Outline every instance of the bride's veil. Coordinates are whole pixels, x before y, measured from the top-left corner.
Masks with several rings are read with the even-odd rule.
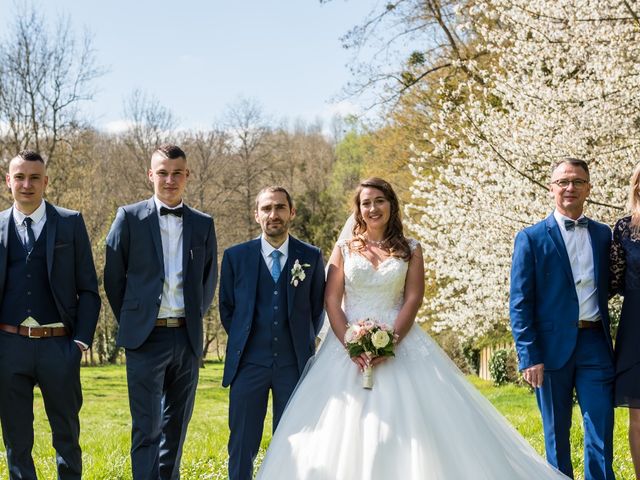
[[[340,233],[336,242],[337,244],[341,241],[350,239],[352,236],[353,228],[355,224],[355,218],[352,213],[347,219]],[[318,347],[322,344],[330,327],[328,316],[325,314],[323,325],[318,335],[319,342]],[[329,268],[328,264],[325,268],[325,276]]]
[[[289,402],[294,395],[309,370],[315,361],[318,351],[322,345],[330,328],[328,317],[325,312],[323,325],[317,336],[318,339],[316,351],[316,355],[313,356],[308,360],[295,388],[287,404],[287,408]],[[336,242],[337,243],[343,240],[350,239],[352,236],[352,232],[355,221],[353,213],[346,221]],[[325,276],[329,268],[328,264],[325,268]]]

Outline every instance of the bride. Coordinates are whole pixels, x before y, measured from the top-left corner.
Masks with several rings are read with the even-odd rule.
[[[548,464],[532,448],[464,377],[446,355],[414,321],[424,293],[424,271],[421,247],[416,241],[404,237],[397,197],[390,184],[378,178],[371,178],[361,183],[355,195],[353,238],[337,242],[330,258],[325,297],[326,308],[331,328],[311,367],[298,385],[275,432],[258,474],[262,480],[371,480],[397,478],[405,480],[452,480],[472,478],[476,480],[563,479],[567,478]],[[394,357],[369,358],[363,355],[350,358],[342,342],[348,324],[366,318],[392,326],[398,336]],[[370,364],[373,368],[373,389],[363,389],[362,370]]]

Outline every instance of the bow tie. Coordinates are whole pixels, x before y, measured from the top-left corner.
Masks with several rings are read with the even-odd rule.
[[[178,217],[182,217],[183,215],[183,207],[180,207],[172,209],[162,206],[160,209],[160,215],[163,216],[168,214],[177,216]]]
[[[588,228],[588,219],[585,217],[583,217],[579,219],[574,221],[575,220],[566,219],[564,220],[564,224],[567,231],[569,231],[574,230],[576,226],[584,228]]]

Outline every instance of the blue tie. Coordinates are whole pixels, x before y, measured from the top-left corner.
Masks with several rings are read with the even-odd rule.
[[[27,237],[27,241],[25,246],[27,253],[31,253],[34,247],[35,243],[35,236],[33,230],[31,226],[33,221],[30,217],[26,217],[23,221],[23,223],[26,227]]]
[[[588,226],[588,220],[585,216],[577,220],[575,220],[565,219],[564,222],[566,230],[569,231],[574,230],[576,226],[578,227],[587,228]]]
[[[275,282],[277,282],[281,273],[280,256],[284,254],[278,250],[274,250],[271,254],[273,261],[271,271],[271,275]]]

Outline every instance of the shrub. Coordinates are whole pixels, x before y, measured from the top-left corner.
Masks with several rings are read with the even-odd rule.
[[[518,377],[517,368],[517,362],[514,350],[512,349],[499,349],[494,352],[489,361],[489,371],[494,382],[497,386],[517,381]]]

